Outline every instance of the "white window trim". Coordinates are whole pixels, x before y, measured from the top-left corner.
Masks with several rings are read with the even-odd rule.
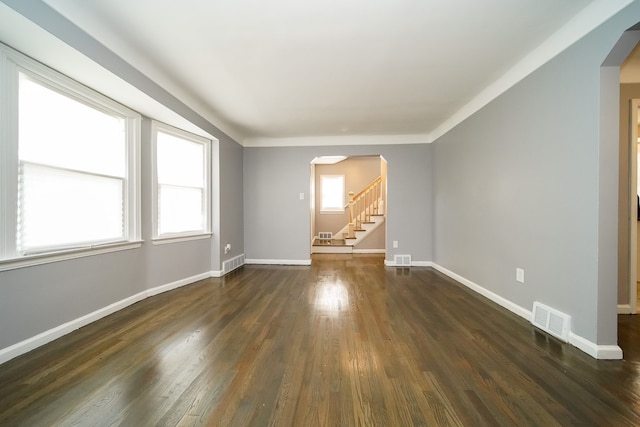
[[[320,214],[345,214],[345,207],[346,185],[346,180],[344,175],[328,174],[320,175]],[[322,182],[324,177],[333,178],[339,177],[342,178],[343,186],[343,203],[341,208],[331,208],[327,209],[322,207],[322,199],[323,191]]]
[[[211,202],[211,170],[212,166],[211,157],[211,150],[212,140],[166,124],[153,120],[151,122],[151,168],[152,174],[151,178],[152,186],[152,243],[156,245],[203,239],[212,237],[211,226],[212,209]],[[204,148],[205,167],[204,190],[204,206],[206,207],[205,218],[205,226],[203,231],[158,234],[158,185],[157,162],[157,137],[158,131],[179,137],[194,142],[202,144]]]
[[[141,116],[136,112],[1,43],[0,44],[0,91],[3,95],[0,99],[0,177],[0,204],[3,208],[0,212],[0,236],[15,236],[17,225],[17,213],[18,123],[18,73],[24,73],[39,83],[91,107],[110,114],[116,113],[124,117],[127,137],[127,163],[125,197],[125,241],[102,244],[96,243],[74,248],[56,248],[49,251],[31,255],[18,255],[14,237],[0,239],[0,271],[13,269],[128,249],[141,246],[140,183],[140,128]]]

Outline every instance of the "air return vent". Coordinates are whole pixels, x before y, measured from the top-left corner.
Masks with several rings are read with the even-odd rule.
[[[332,232],[319,232],[318,236],[319,240],[332,240]]]
[[[245,264],[245,259],[244,254],[242,254],[231,259],[223,262],[223,274],[224,274],[228,273],[236,269],[241,266]]]
[[[394,258],[394,264],[397,266],[411,266],[411,255],[395,255]]]
[[[566,314],[549,307],[538,302],[534,302],[533,307],[532,324],[537,327],[550,334],[566,342],[569,340],[570,324],[570,316]]]

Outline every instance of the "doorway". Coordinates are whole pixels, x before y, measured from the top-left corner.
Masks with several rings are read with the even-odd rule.
[[[310,239],[311,253],[357,253],[384,254],[386,245],[386,160],[380,155],[352,155],[350,156],[324,156],[313,159],[311,163],[310,192],[312,196],[310,201],[311,227]],[[366,215],[358,216],[358,207],[366,207]],[[367,195],[359,205],[357,201],[360,194]],[[358,230],[350,229],[351,222],[357,223]],[[356,200],[350,207],[350,192]],[[330,190],[332,194],[322,194]],[[356,216],[352,221],[351,216]]]
[[[640,119],[640,43],[635,42],[633,48],[622,62],[620,66],[619,92],[620,98],[620,169],[619,196],[620,203],[619,218],[619,257],[618,314],[637,314],[640,307],[639,301],[638,283],[640,263],[638,259],[640,252],[638,247],[640,243],[638,222],[639,216],[639,200],[638,193],[640,189],[638,137],[638,126]]]

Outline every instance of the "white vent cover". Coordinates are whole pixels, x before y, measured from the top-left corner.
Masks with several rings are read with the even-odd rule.
[[[394,264],[397,266],[411,266],[411,255],[395,255],[394,258]]]
[[[241,266],[245,264],[245,258],[244,254],[242,254],[231,259],[223,262],[223,274],[229,273],[230,272],[236,269]]]
[[[321,240],[332,240],[332,232],[319,232],[318,238]]]
[[[566,314],[542,304],[538,302],[534,302],[533,307],[532,324],[550,334],[566,342],[569,342],[570,322],[570,316]]]

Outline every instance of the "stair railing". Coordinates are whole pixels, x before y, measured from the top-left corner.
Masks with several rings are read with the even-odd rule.
[[[370,183],[363,189],[359,193],[349,192],[349,228],[347,238],[355,238],[355,231],[362,229],[362,223],[369,222],[371,215],[383,214],[384,202],[382,188],[382,178],[380,175]]]

